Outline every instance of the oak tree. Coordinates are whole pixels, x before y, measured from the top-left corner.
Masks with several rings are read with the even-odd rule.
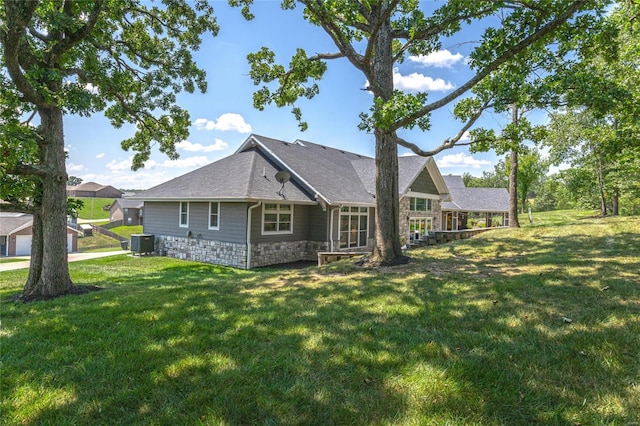
[[[455,102],[491,73],[515,63],[514,72],[528,73],[530,69],[526,60],[518,60],[530,50],[571,39],[581,27],[583,31],[598,19],[595,11],[600,11],[607,1],[573,0],[494,1],[450,0],[434,8],[414,0],[351,1],[285,0],[281,6],[286,9],[295,9],[298,4],[302,7],[305,19],[324,30],[336,46],[336,51],[309,55],[304,49],[298,49],[287,66],[277,63],[274,51],[266,47],[248,57],[251,67],[250,75],[254,83],[261,86],[254,94],[254,105],[260,110],[272,103],[279,107],[290,106],[303,131],[307,125],[302,119],[302,111],[295,104],[301,98],[313,98],[319,91],[318,81],[322,79],[330,60],[345,59],[357,70],[361,72],[368,83],[366,89],[374,96],[370,110],[361,114],[360,130],[375,134],[376,192],[374,261],[391,264],[402,258],[399,234],[399,209],[397,148],[402,145],[419,155],[430,156],[456,145],[492,103],[473,101],[457,103],[455,113],[461,120],[460,129],[448,139],[424,148],[398,135],[398,130],[416,128],[427,131],[431,128],[430,116],[432,112]],[[393,87],[393,68],[410,55],[427,55],[440,49],[444,40],[479,22],[486,26],[467,62],[474,73],[466,82],[438,99],[430,99],[428,92],[405,93]],[[233,0],[234,5],[243,5],[246,16],[252,0]],[[482,21],[490,17],[499,17],[499,24]],[[560,56],[568,51],[560,51]]]
[[[101,110],[117,129],[127,123],[135,125],[135,134],[122,142],[123,149],[133,151],[133,168],[139,168],[147,160],[154,145],[171,158],[178,157],[174,144],[187,137],[190,123],[189,114],[176,104],[176,94],[182,91],[206,90],[205,72],[196,66],[191,53],[199,48],[204,34],[216,34],[218,29],[211,6],[204,0],[167,0],[158,5],[139,0],[0,0],[0,32],[1,56],[0,91],[2,95],[1,148],[10,154],[1,164],[2,197],[14,208],[29,211],[34,214],[32,249],[30,273],[21,296],[25,300],[63,295],[75,291],[68,269],[66,241],[66,218],[67,212],[64,137],[64,115],[69,114],[89,116]],[[9,181],[19,183],[15,188],[8,186]]]

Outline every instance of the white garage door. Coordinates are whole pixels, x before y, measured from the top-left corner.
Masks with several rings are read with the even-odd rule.
[[[16,256],[27,256],[31,254],[31,247],[32,235],[17,235],[16,238]],[[67,251],[70,252],[72,251],[72,244],[73,234],[67,234]]]
[[[31,251],[31,247],[32,235],[16,235],[16,255],[21,256],[26,256],[30,255]]]

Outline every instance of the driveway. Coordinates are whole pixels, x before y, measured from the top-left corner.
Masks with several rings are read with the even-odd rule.
[[[130,254],[130,251],[120,250],[116,251],[101,252],[89,253],[68,253],[68,261],[70,262],[116,255],[123,254]],[[14,262],[0,263],[0,272],[12,270],[29,268],[30,262],[29,258],[25,256],[24,261]]]

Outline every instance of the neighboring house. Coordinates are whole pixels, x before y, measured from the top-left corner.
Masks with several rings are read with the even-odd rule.
[[[109,185],[103,185],[93,182],[86,182],[76,186],[67,186],[67,196],[72,197],[113,198],[122,198],[123,192]]]
[[[316,260],[318,251],[362,251],[371,249],[374,242],[375,178],[375,160],[369,157],[304,141],[290,143],[252,134],[232,155],[138,194],[131,198],[144,202],[144,233],[154,235],[157,250],[174,257],[245,268],[303,260]],[[433,159],[415,156],[399,157],[400,232],[409,238],[441,228],[441,203],[449,199],[448,189]]]
[[[143,225],[143,201],[124,198],[116,198],[110,208],[110,223],[120,223],[123,225]]]
[[[467,188],[461,176],[445,175],[444,179],[451,195],[451,200],[442,203],[442,216],[443,230],[458,230],[472,228],[472,221],[482,224],[487,227],[509,225],[509,192],[504,188]]]
[[[0,256],[26,256],[30,255],[31,251],[33,216],[29,214],[21,213],[0,212]],[[78,231],[75,229],[67,226],[67,247],[69,252],[77,252]]]

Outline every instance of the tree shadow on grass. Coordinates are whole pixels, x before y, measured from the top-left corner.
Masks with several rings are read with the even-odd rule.
[[[640,381],[640,281],[625,270],[640,270],[640,260],[614,258],[590,268],[591,259],[604,259],[614,248],[573,239],[540,240],[537,252],[518,240],[501,239],[495,243],[504,245],[503,255],[478,259],[467,257],[466,245],[477,241],[456,242],[446,262],[415,258],[410,265],[383,271],[352,268],[348,274],[327,268],[295,271],[241,271],[190,262],[135,268],[134,260],[121,266],[123,273],[112,273],[107,281],[91,281],[107,290],[84,296],[2,309],[9,329],[3,337],[2,415],[11,423],[144,424],[369,424],[414,423],[558,424],[629,423],[640,415],[638,388]],[[631,249],[640,247],[637,235],[628,234]],[[83,267],[86,278],[92,276],[91,264]],[[116,268],[116,262],[94,268]]]

